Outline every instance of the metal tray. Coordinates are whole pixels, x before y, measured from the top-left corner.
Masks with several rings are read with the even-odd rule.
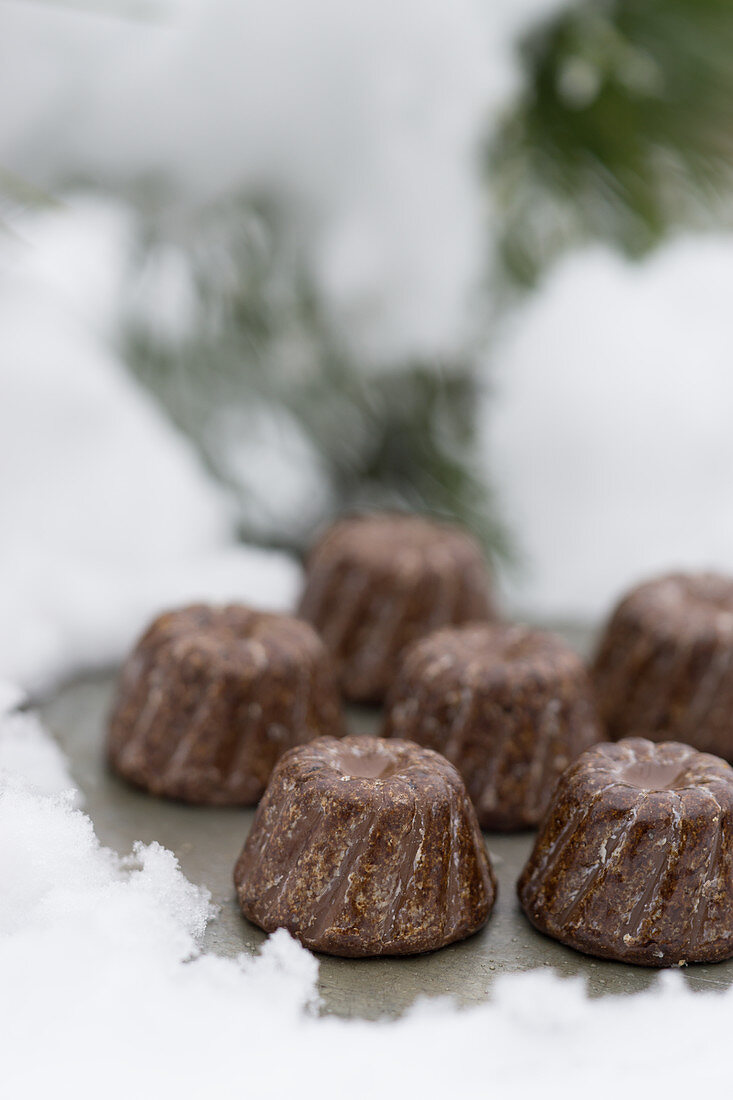
[[[587,958],[537,933],[522,916],[515,899],[515,883],[531,846],[533,834],[509,835],[485,834],[500,887],[494,912],[483,930],[470,939],[428,955],[385,960],[351,960],[320,956],[320,987],[324,1013],[369,1018],[400,1015],[418,996],[451,996],[464,1005],[485,1001],[494,980],[502,974],[549,966],[563,976],[583,976],[591,995],[627,993],[645,989],[655,980],[655,971]],[[207,886],[221,911],[207,930],[203,949],[226,956],[255,952],[265,936],[241,916],[234,897],[232,869],[252,821],[252,810],[194,807],[153,798],[127,786],[106,770],[103,749],[106,719],[114,683],[113,675],[84,677],[66,686],[40,706],[42,717],[70,759],[73,774],[102,844],[127,854],[135,840],[158,841],[177,855],[184,873],[193,882]],[[727,987],[733,983],[733,960],[722,964],[691,966],[684,971],[685,981],[695,990]],[[355,709],[350,715],[354,732],[368,732],[376,727],[378,713]]]

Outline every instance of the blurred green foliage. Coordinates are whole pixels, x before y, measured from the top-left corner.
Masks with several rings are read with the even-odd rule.
[[[205,214],[184,245],[193,260],[198,306],[195,326],[183,339],[170,342],[133,317],[128,325],[125,350],[131,366],[196,443],[209,466],[240,498],[243,535],[299,548],[308,532],[288,515],[255,507],[251,488],[228,461],[234,434],[255,434],[263,410],[283,410],[308,442],[329,491],[315,506],[318,518],[363,505],[408,507],[456,518],[474,529],[492,555],[506,558],[509,549],[479,456],[479,375],[468,351],[462,364],[405,363],[386,373],[368,369],[336,339],[302,263],[281,232],[282,212],[248,200]],[[490,278],[491,293],[531,286],[562,249],[587,240],[609,241],[634,257],[643,254],[675,226],[721,224],[729,215],[733,125],[733,4],[731,0],[589,0],[572,4],[528,36],[522,46],[526,90],[486,152],[486,177],[501,226]],[[142,250],[157,247],[153,229]],[[221,414],[238,408],[239,421]]]
[[[0,164],[0,232],[11,233],[13,220],[22,212],[31,208],[52,206],[57,204],[56,200],[44,191],[5,169]]]
[[[403,508],[464,521],[492,552],[505,556],[509,548],[475,450],[478,383],[471,365],[408,362],[383,371],[364,367],[335,335],[304,265],[292,252],[280,213],[266,202],[251,202],[206,212],[195,227],[189,227],[185,251],[193,265],[198,313],[189,332],[166,340],[144,315],[131,315],[125,328],[124,356],[140,379],[155,393],[179,427],[195,440],[208,467],[240,500],[241,536],[298,550],[310,539],[314,518],[307,502],[297,514],[262,513],[245,478],[232,469],[231,456],[237,449],[237,438],[257,437],[259,420],[277,411],[309,444],[312,460],[325,485],[322,520],[329,515],[360,508]],[[141,244],[141,268],[162,244],[155,234],[156,217],[150,216],[148,237]]]
[[[637,257],[656,244],[675,226],[720,224],[730,213],[730,172],[733,159],[733,4],[728,0],[598,0],[574,5],[526,38],[521,52],[527,77],[525,94],[488,154],[488,178],[504,214],[499,261],[505,273],[521,284],[531,284],[561,249],[588,238],[608,241]]]

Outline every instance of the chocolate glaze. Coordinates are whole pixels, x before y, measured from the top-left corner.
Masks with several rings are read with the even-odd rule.
[[[380,702],[393,678],[396,658],[409,642],[444,624],[495,618],[487,569],[477,544],[465,531],[413,515],[382,514],[345,519],[332,526],[312,551],[307,563],[306,582],[299,613],[316,627],[336,661],[343,693],[352,701]]]
[[[539,930],[584,953],[657,968],[733,957],[733,768],[720,759],[679,743],[629,739],[592,747],[567,769],[558,785],[529,860],[518,882],[519,900],[527,916]]]
[[[557,780],[571,760],[601,737],[587,675],[579,657],[556,636],[520,626],[473,624],[439,630],[406,650],[387,701],[383,736],[408,738],[444,754],[461,772],[483,828],[498,830],[521,829],[539,824]]]
[[[645,583],[631,591],[616,609],[604,633],[592,672],[601,716],[610,739],[641,733],[655,740],[671,737],[733,761],[733,579],[705,572],[697,575],[673,574]]]
[[[287,749],[325,733],[340,735],[343,731],[340,703],[330,660],[320,639],[309,625],[286,616],[260,613],[238,605],[218,608],[196,605],[159,616],[138,642],[123,669],[109,727],[108,752],[112,767],[127,780],[157,795],[210,804],[253,804],[260,798],[275,764]]]
[[[457,771],[439,755],[404,741],[385,742],[374,737],[348,737],[340,741],[325,737],[289,752],[276,767],[233,875],[243,914],[267,932],[284,927],[311,949],[342,956],[404,955],[429,951],[470,935],[484,925],[495,899],[495,881],[475,815]]]

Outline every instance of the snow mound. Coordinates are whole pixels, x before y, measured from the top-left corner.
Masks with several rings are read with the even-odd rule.
[[[700,236],[674,240],[643,262],[633,264],[600,248],[569,256],[557,266],[508,326],[494,356],[495,374],[487,417],[488,462],[501,490],[503,514],[525,556],[525,568],[514,580],[512,600],[524,615],[592,620],[607,610],[625,588],[651,574],[677,568],[733,568],[733,510],[730,505],[730,472],[733,467],[730,289],[733,266],[733,236]]]
[[[11,696],[4,691],[6,685],[0,684],[0,786],[19,783],[44,796],[68,791],[70,800],[76,803],[79,798],[69,771],[65,756],[57,745],[46,733],[35,714],[12,709],[12,704],[22,697],[20,691]]]
[[[294,602],[300,571],[287,556],[235,545],[231,503],[206,475],[190,443],[176,432],[149,396],[134,383],[114,353],[111,336],[130,246],[128,215],[119,204],[77,197],[68,208],[29,216],[18,227],[19,239],[0,252],[0,501],[3,535],[0,545],[0,674],[36,690],[83,666],[116,662],[151,616],[167,607],[199,599],[244,601],[284,610]]]

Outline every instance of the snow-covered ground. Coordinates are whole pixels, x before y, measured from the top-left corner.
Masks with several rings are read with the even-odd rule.
[[[269,938],[258,957],[230,960],[198,953],[203,929],[214,914],[207,892],[185,880],[172,854],[154,843],[121,857],[100,846],[89,818],[74,806],[57,748],[31,715],[11,712],[13,691],[0,685],[0,1081],[3,1096],[78,1098],[180,1097],[290,1097],[371,1100],[376,1096],[418,1096],[426,1100],[485,1094],[555,1098],[663,1095],[673,1100],[703,1089],[726,1095],[729,1074],[725,1052],[733,1016],[733,994],[691,994],[678,975],[664,974],[651,992],[630,998],[587,1001],[581,981],[562,981],[544,970],[500,981],[489,1004],[463,1011],[446,1001],[420,1002],[397,1023],[347,1022],[315,1015],[318,962],[283,931]],[[24,732],[28,738],[19,768],[12,749]]]

